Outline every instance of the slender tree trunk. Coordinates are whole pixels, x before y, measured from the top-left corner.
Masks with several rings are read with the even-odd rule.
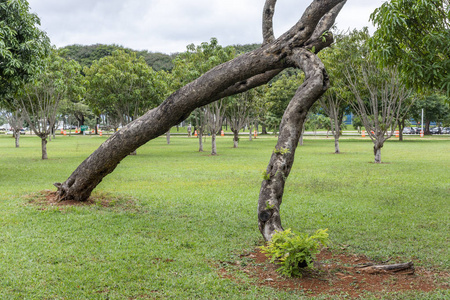
[[[216,133],[212,132],[211,135],[212,138],[211,141],[212,146],[211,155],[217,155],[216,137]]]
[[[403,141],[403,131],[405,127],[405,120],[406,122],[405,118],[401,118],[403,119],[399,122],[399,141]]]
[[[20,142],[19,144],[20,138],[20,130],[14,129],[15,146],[17,148],[21,147],[20,146]]]
[[[168,146],[170,143],[170,131],[171,130],[167,131],[166,135],[166,139]]]
[[[253,127],[250,123],[249,125],[249,141],[252,141],[252,135]]]
[[[373,146],[374,152],[374,163],[381,163],[381,149],[383,146],[384,142],[384,138],[382,138],[378,137],[375,141],[374,139],[374,148]]]
[[[339,135],[337,134],[335,134],[335,154],[340,154],[339,141]]]
[[[234,144],[233,148],[238,148],[239,140],[239,131],[237,130],[233,130],[233,140]],[[251,137],[251,134],[250,135]]]
[[[47,138],[41,138],[42,155],[42,160],[44,160],[48,159],[47,150]]]
[[[203,148],[203,139],[202,130],[198,130],[199,147],[199,148],[200,149],[197,151],[202,152],[204,151]]]

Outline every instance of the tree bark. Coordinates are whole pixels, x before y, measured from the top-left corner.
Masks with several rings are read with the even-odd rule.
[[[337,154],[340,154],[339,139],[339,135],[335,135],[334,138],[335,136],[335,152],[333,153]]]
[[[233,148],[238,148],[239,140],[239,131],[237,130],[233,130],[233,141],[234,143]],[[251,130],[250,132],[250,138],[251,136]]]
[[[194,109],[228,96],[240,93],[268,82],[285,68],[303,66],[308,74],[304,83],[294,98],[290,114],[285,118],[283,128],[285,138],[279,141],[279,147],[287,147],[294,153],[300,130],[296,127],[292,129],[288,128],[302,122],[306,116],[307,110],[327,86],[325,78],[326,73],[318,58],[313,54],[330,45],[334,39],[328,31],[333,24],[336,17],[346,0],[313,0],[299,21],[288,31],[277,39],[270,41],[265,38],[265,45],[251,52],[241,55],[230,61],[216,67],[172,94],[158,107],[149,111],[139,118],[123,127],[120,131],[115,133],[84,161],[77,168],[64,183],[55,183],[60,200],[69,199],[86,201],[95,187],[131,152],[147,142],[163,134],[173,126],[186,119]],[[280,172],[270,180],[264,182],[260,193],[264,199],[259,201],[263,211],[266,201],[279,205],[264,223],[259,225],[264,229],[265,237],[271,236],[276,220],[279,216],[279,208],[284,182],[279,180]],[[276,155],[268,166],[268,173],[280,168],[284,176],[288,176],[294,157],[278,159]],[[277,197],[272,197],[270,191],[274,191]],[[267,23],[266,16],[262,23]]]
[[[381,149],[383,146],[384,145],[380,145],[376,143],[374,146],[374,162],[377,163],[381,163]]]
[[[280,215],[280,207],[284,190],[284,185],[293,165],[295,153],[302,132],[302,128],[310,108],[328,88],[328,77],[323,65],[316,55],[305,49],[300,49],[295,51],[293,57],[298,67],[302,69],[305,73],[305,81],[300,87],[289,104],[284,114],[281,122],[278,141],[266,171],[265,177],[261,187],[258,205],[258,214],[259,228],[265,240],[270,241],[273,234],[277,231],[283,231]]]
[[[44,160],[48,159],[47,150],[47,138],[41,138],[42,157],[42,160]]]
[[[216,137],[216,133],[212,132],[211,135],[211,142],[212,146],[211,155],[217,155]]]
[[[166,141],[169,146],[170,143],[170,130],[166,132]]]

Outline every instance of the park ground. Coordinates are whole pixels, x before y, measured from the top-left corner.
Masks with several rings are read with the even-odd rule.
[[[284,228],[311,233],[320,228],[328,228],[332,244],[318,256],[315,270],[306,272],[302,278],[289,279],[279,275],[258,250],[263,241],[257,229],[256,208],[261,176],[276,142],[274,136],[261,136],[251,142],[241,136],[239,149],[233,149],[231,136],[218,137],[218,156],[209,156],[210,139],[206,137],[205,152],[199,154],[197,139],[174,135],[169,146],[164,136],[152,141],[138,149],[138,155],[128,157],[99,185],[88,204],[54,203],[52,183],[63,181],[107,137],[91,136],[59,136],[48,144],[49,160],[40,161],[40,141],[34,136],[21,136],[21,148],[15,149],[12,137],[0,135],[0,274],[0,293],[3,299],[261,299],[449,299],[450,245],[450,137],[405,137],[405,141],[389,140],[382,150],[382,164],[374,164],[371,140],[355,136],[342,138],[340,155],[333,154],[335,141],[331,138],[309,136],[297,151],[295,164],[287,182],[281,210]],[[354,267],[366,263],[395,263],[412,261],[415,266],[415,274],[368,274]]]

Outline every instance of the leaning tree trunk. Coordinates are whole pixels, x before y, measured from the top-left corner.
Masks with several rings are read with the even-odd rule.
[[[262,183],[258,212],[260,227],[265,238],[269,240],[275,229],[282,229],[279,212],[285,179],[291,168],[302,125],[309,109],[327,87],[326,72],[315,54],[333,42],[332,34],[328,32],[346,0],[314,0],[297,23],[288,31],[277,39],[273,36],[272,19],[276,0],[266,0],[263,18],[263,27],[264,45],[260,48],[237,57],[212,69],[197,79],[170,95],[161,105],[128,124],[110,137],[84,161],[76,169],[64,183],[55,183],[60,200],[71,199],[82,201],[87,200],[94,189],[109,173],[113,172],[122,159],[142,145],[166,132],[173,126],[186,119],[195,108],[203,106],[225,97],[240,93],[269,82],[275,76],[287,67],[300,67],[306,72],[306,82],[301,86],[291,102],[283,119],[280,131],[280,139],[277,145],[282,154],[274,153],[267,170],[272,177]],[[289,149],[285,154],[282,148]]]
[[[291,170],[293,163],[296,149],[301,136],[304,123],[310,108],[328,88],[328,78],[323,65],[316,55],[305,49],[295,50],[293,58],[301,69],[305,72],[306,77],[305,81],[297,91],[284,113],[280,127],[278,142],[273,153],[265,174],[265,179],[262,184],[258,204],[258,211],[259,227],[260,231],[266,240],[271,240],[272,235],[277,231],[282,231],[283,229],[281,224],[280,211],[285,182]]]

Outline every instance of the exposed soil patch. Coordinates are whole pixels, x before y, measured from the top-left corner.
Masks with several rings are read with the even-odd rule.
[[[98,193],[93,195],[86,201],[81,201],[67,200],[59,201],[58,196],[55,191],[48,190],[44,190],[24,197],[29,204],[33,205],[38,206],[40,210],[55,209],[63,210],[66,208],[76,206],[92,206],[108,208],[120,208],[123,210],[138,210],[137,202],[134,199],[115,196],[107,193]]]
[[[413,275],[411,271],[392,273],[382,271],[373,273],[364,271],[361,266],[369,264],[379,264],[379,262],[373,262],[363,255],[335,254],[326,248],[317,256],[314,270],[305,269],[302,278],[291,278],[285,277],[276,272],[278,265],[270,263],[264,254],[257,250],[253,252],[240,255],[241,260],[230,263],[223,263],[219,270],[220,276],[233,279],[232,271],[223,264],[230,264],[237,267],[252,278],[256,279],[258,286],[268,286],[278,289],[287,290],[291,289],[303,291],[305,295],[316,296],[323,294],[328,295],[346,295],[346,297],[355,298],[369,292],[375,295],[380,295],[390,292],[423,291],[427,292],[439,289],[450,289],[450,272],[430,271],[416,266]]]

